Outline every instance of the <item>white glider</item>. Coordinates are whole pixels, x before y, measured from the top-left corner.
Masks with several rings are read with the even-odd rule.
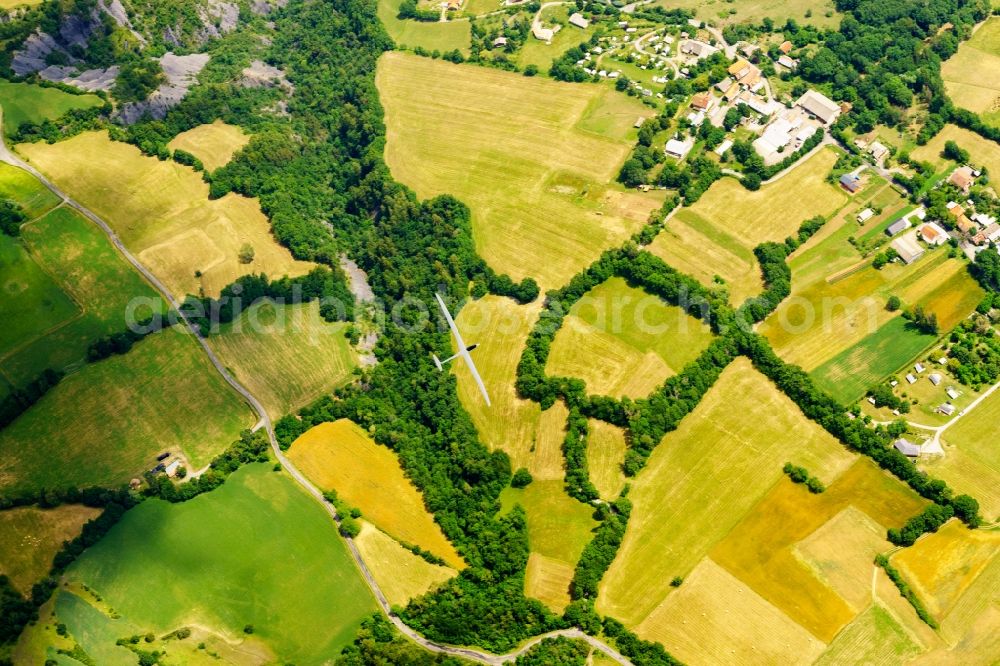
[[[456,358],[461,357],[465,360],[485,400],[487,406],[491,405],[490,399],[487,390],[479,373],[469,353],[479,345],[474,344],[470,346],[466,346],[451,315],[439,293],[435,293],[437,300],[455,339],[459,352],[444,360],[438,359],[437,355],[432,355],[435,364],[439,371],[443,371],[443,366]]]

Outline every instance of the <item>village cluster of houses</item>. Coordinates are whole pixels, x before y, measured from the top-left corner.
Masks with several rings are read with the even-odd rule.
[[[946,416],[953,416],[958,408],[951,402],[957,400],[961,394],[955,387],[949,386],[945,390],[948,400],[937,407],[935,411]],[[920,456],[924,448],[904,438],[899,438],[892,443],[895,448],[908,457],[915,458]],[[917,383],[919,379],[928,369],[922,362],[914,363],[913,371],[905,375],[905,381],[910,385]],[[940,372],[927,372],[926,380],[935,386],[940,386],[945,378]],[[942,356],[935,362],[941,366],[946,366],[947,358]],[[894,380],[890,384],[894,389],[899,383]],[[869,398],[869,402],[874,405],[874,398]],[[894,410],[894,414],[898,416],[900,411]]]

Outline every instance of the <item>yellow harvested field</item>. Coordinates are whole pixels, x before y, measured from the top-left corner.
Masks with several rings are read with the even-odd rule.
[[[602,421],[591,419],[588,422],[587,460],[590,479],[597,489],[602,499],[609,500],[616,498],[623,488],[626,481],[622,467],[627,447],[624,431],[620,428]]]
[[[180,149],[192,154],[200,160],[208,171],[213,171],[229,163],[234,155],[248,143],[250,138],[240,127],[227,124],[219,120],[212,123],[199,126],[177,135],[167,146],[171,151]]]
[[[598,611],[620,619],[635,628],[670,591],[669,582],[674,576],[686,576],[713,546],[725,537],[783,475],[782,465],[791,459],[829,484],[851,465],[856,458],[826,432],[803,416],[797,407],[742,356],[727,368],[694,411],[683,420],[677,430],[666,435],[632,485],[633,510],[622,546],[603,580],[597,604]]]
[[[34,507],[20,507],[0,511],[0,574],[6,575],[14,587],[24,595],[29,595],[32,585],[48,574],[53,558],[62,546],[63,542],[77,537],[84,524],[101,513],[100,509],[68,504],[49,509],[41,509]]]
[[[394,453],[389,449],[376,443],[357,425],[345,418],[335,422],[316,425],[294,441],[288,452],[289,459],[315,484],[323,490],[335,490],[340,498],[361,510],[364,517],[386,533],[404,543],[417,545],[445,560],[451,567],[462,568],[464,563],[425,507],[421,493],[406,477]]]
[[[565,437],[569,411],[563,402],[559,401],[547,410],[541,413],[538,424],[538,429],[534,440],[532,454],[528,468],[534,479],[544,481],[562,481],[565,477],[564,458],[562,448]]]
[[[722,664],[810,664],[824,649],[825,645],[710,559],[705,557],[686,578],[681,587],[670,593],[635,630],[641,638],[661,642],[675,657],[692,666]]]
[[[640,289],[629,286],[623,278],[614,277],[588,291],[571,309],[553,341],[546,371],[551,376],[567,376],[585,380],[589,393],[619,397],[639,398],[647,395],[697,357],[711,343],[712,333],[708,326],[676,307]]]
[[[892,556],[892,561],[923,602],[931,614],[940,621],[947,617],[951,610],[994,560],[1000,559],[1000,533],[978,530],[970,530],[956,519],[952,519],[937,532],[921,538],[912,546],[902,550]],[[1000,603],[1000,593],[996,593],[994,601]]]
[[[939,635],[918,617],[913,607],[900,593],[898,589],[881,568],[876,568],[874,587],[874,601],[884,607],[914,641],[925,650],[946,645]]]
[[[874,602],[837,636],[831,643],[816,662],[816,666],[894,666],[908,661],[920,653],[921,648],[903,627],[891,611],[879,602]],[[869,599],[871,584],[868,575]]]
[[[574,575],[574,566],[557,559],[545,556],[533,551],[529,556],[525,576],[525,595],[540,600],[553,611],[561,613],[570,602],[569,587]]]
[[[712,286],[715,274],[723,278],[730,292],[731,301],[738,304],[761,289],[760,273],[751,250],[764,241],[780,241],[793,234],[804,221],[817,215],[829,217],[848,201],[846,193],[826,182],[825,178],[837,159],[839,153],[832,148],[818,152],[776,182],[764,186],[755,192],[749,192],[734,178],[724,178],[718,181],[689,209],[680,210],[666,223],[666,230],[647,248],[674,267],[697,278],[707,286]]]
[[[916,147],[911,153],[911,157],[938,165],[943,165],[948,162],[940,156],[946,141],[954,141],[962,148],[970,152],[972,164],[984,166],[992,173],[1000,173],[1000,144],[988,140],[968,130],[949,124],[944,127],[933,139],[923,146]]]
[[[135,146],[111,141],[106,132],[87,132],[52,145],[43,142],[18,146],[17,150],[72,197],[95,212],[111,225],[127,247],[178,297],[188,294],[218,295],[221,289],[241,275],[262,272],[273,278],[306,274],[315,265],[293,259],[288,250],[278,244],[272,235],[269,222],[260,209],[257,200],[231,194],[214,201],[208,198],[208,186],[197,172],[174,162],[143,156]],[[246,243],[255,250],[251,263],[242,264],[237,254]]]
[[[1000,110],[1000,78],[997,74],[1000,70],[1000,20],[992,18],[979,25],[970,39],[961,43],[957,52],[942,64],[941,73],[946,90],[956,105],[976,113],[988,113]]]
[[[814,494],[784,477],[710,553],[714,560],[826,644],[864,607],[864,600],[853,608],[811,568],[795,555],[794,546],[819,529],[847,506],[853,505],[879,523],[883,535],[886,527],[898,527],[927,504],[907,487],[880,470],[866,459],[860,458],[842,475],[822,494]],[[859,569],[870,577],[874,554],[889,547],[887,542],[873,544],[869,541],[867,550],[850,554],[838,544],[834,548],[838,557],[847,558],[846,569]]]
[[[432,564],[406,549],[394,539],[381,531],[366,521],[362,520],[360,533],[354,540],[362,558],[391,605],[405,606],[410,599],[423,595],[453,577],[457,572],[452,568]]]
[[[856,612],[865,608],[871,601],[871,572],[875,556],[888,550],[891,546],[886,539],[886,528],[853,506],[849,506],[793,547],[793,554],[812,569],[814,573]]]
[[[348,381],[358,363],[356,354],[344,334],[347,324],[342,322],[327,323],[320,315],[318,301],[280,306],[270,301],[261,301],[250,307],[235,321],[222,327],[219,333],[208,337],[209,344],[227,367],[262,403],[272,418],[278,418],[299,408]]]
[[[628,191],[612,183],[632,146],[635,118],[653,115],[651,110],[638,102],[622,104],[619,93],[606,86],[557,82],[547,78],[450,63],[391,51],[380,58],[376,77],[387,125],[386,161],[396,179],[413,188],[421,199],[451,193],[471,208],[475,247],[492,268],[517,280],[531,276],[544,290],[561,286],[608,248],[619,245],[644,224],[663,199],[663,194]],[[604,99],[610,100],[617,112],[609,118],[602,110]]]
[[[491,398],[492,407],[486,406],[469,370],[464,363],[452,363],[452,371],[457,377],[459,399],[471,417],[483,442],[490,450],[503,450],[510,456],[513,469],[530,466],[533,458],[533,447],[538,434],[541,411],[537,403],[519,398],[515,390],[516,368],[528,335],[541,310],[541,300],[527,305],[517,305],[512,299],[490,295],[466,303],[457,316],[456,323],[465,341],[480,344],[474,352],[475,362]]]

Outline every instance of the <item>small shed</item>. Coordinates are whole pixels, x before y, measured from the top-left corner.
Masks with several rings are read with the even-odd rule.
[[[857,215],[857,219],[858,223],[863,223],[872,218],[875,214],[874,210],[870,208],[866,208]]]
[[[861,188],[861,180],[859,176],[853,173],[848,173],[841,176],[839,180],[840,185],[846,190],[851,193],[855,193]]]
[[[960,394],[959,394],[957,390],[952,387],[948,387],[946,390],[946,393],[950,399],[954,400],[958,398]]]
[[[929,380],[933,385],[938,386],[942,381],[942,376],[937,373],[931,373],[928,377]]]

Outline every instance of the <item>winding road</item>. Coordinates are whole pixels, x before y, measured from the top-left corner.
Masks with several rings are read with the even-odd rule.
[[[33,176],[62,200],[63,204],[73,208],[99,227],[123,256],[166,300],[179,315],[214,367],[227,383],[250,405],[260,418],[252,430],[265,429],[274,455],[291,477],[325,509],[335,523],[339,525],[340,519],[333,505],[326,501],[321,493],[293,464],[282,452],[276,439],[270,418],[263,406],[254,395],[237,381],[221,362],[195,327],[180,310],[180,305],[167,287],[128,250],[114,230],[100,217],[70,197],[36,169],[7,148],[4,133],[0,130],[0,161],[25,171]],[[392,611],[391,606],[363,560],[352,538],[345,537],[350,554],[381,609],[401,634],[428,651],[457,656],[483,664],[498,665],[511,662],[545,638],[560,636],[581,639],[623,666],[632,666],[632,662],[608,645],[576,628],[554,631],[534,637],[514,651],[500,655],[472,648],[445,645],[430,641],[408,626]],[[3,110],[0,106],[0,129],[3,125]]]

